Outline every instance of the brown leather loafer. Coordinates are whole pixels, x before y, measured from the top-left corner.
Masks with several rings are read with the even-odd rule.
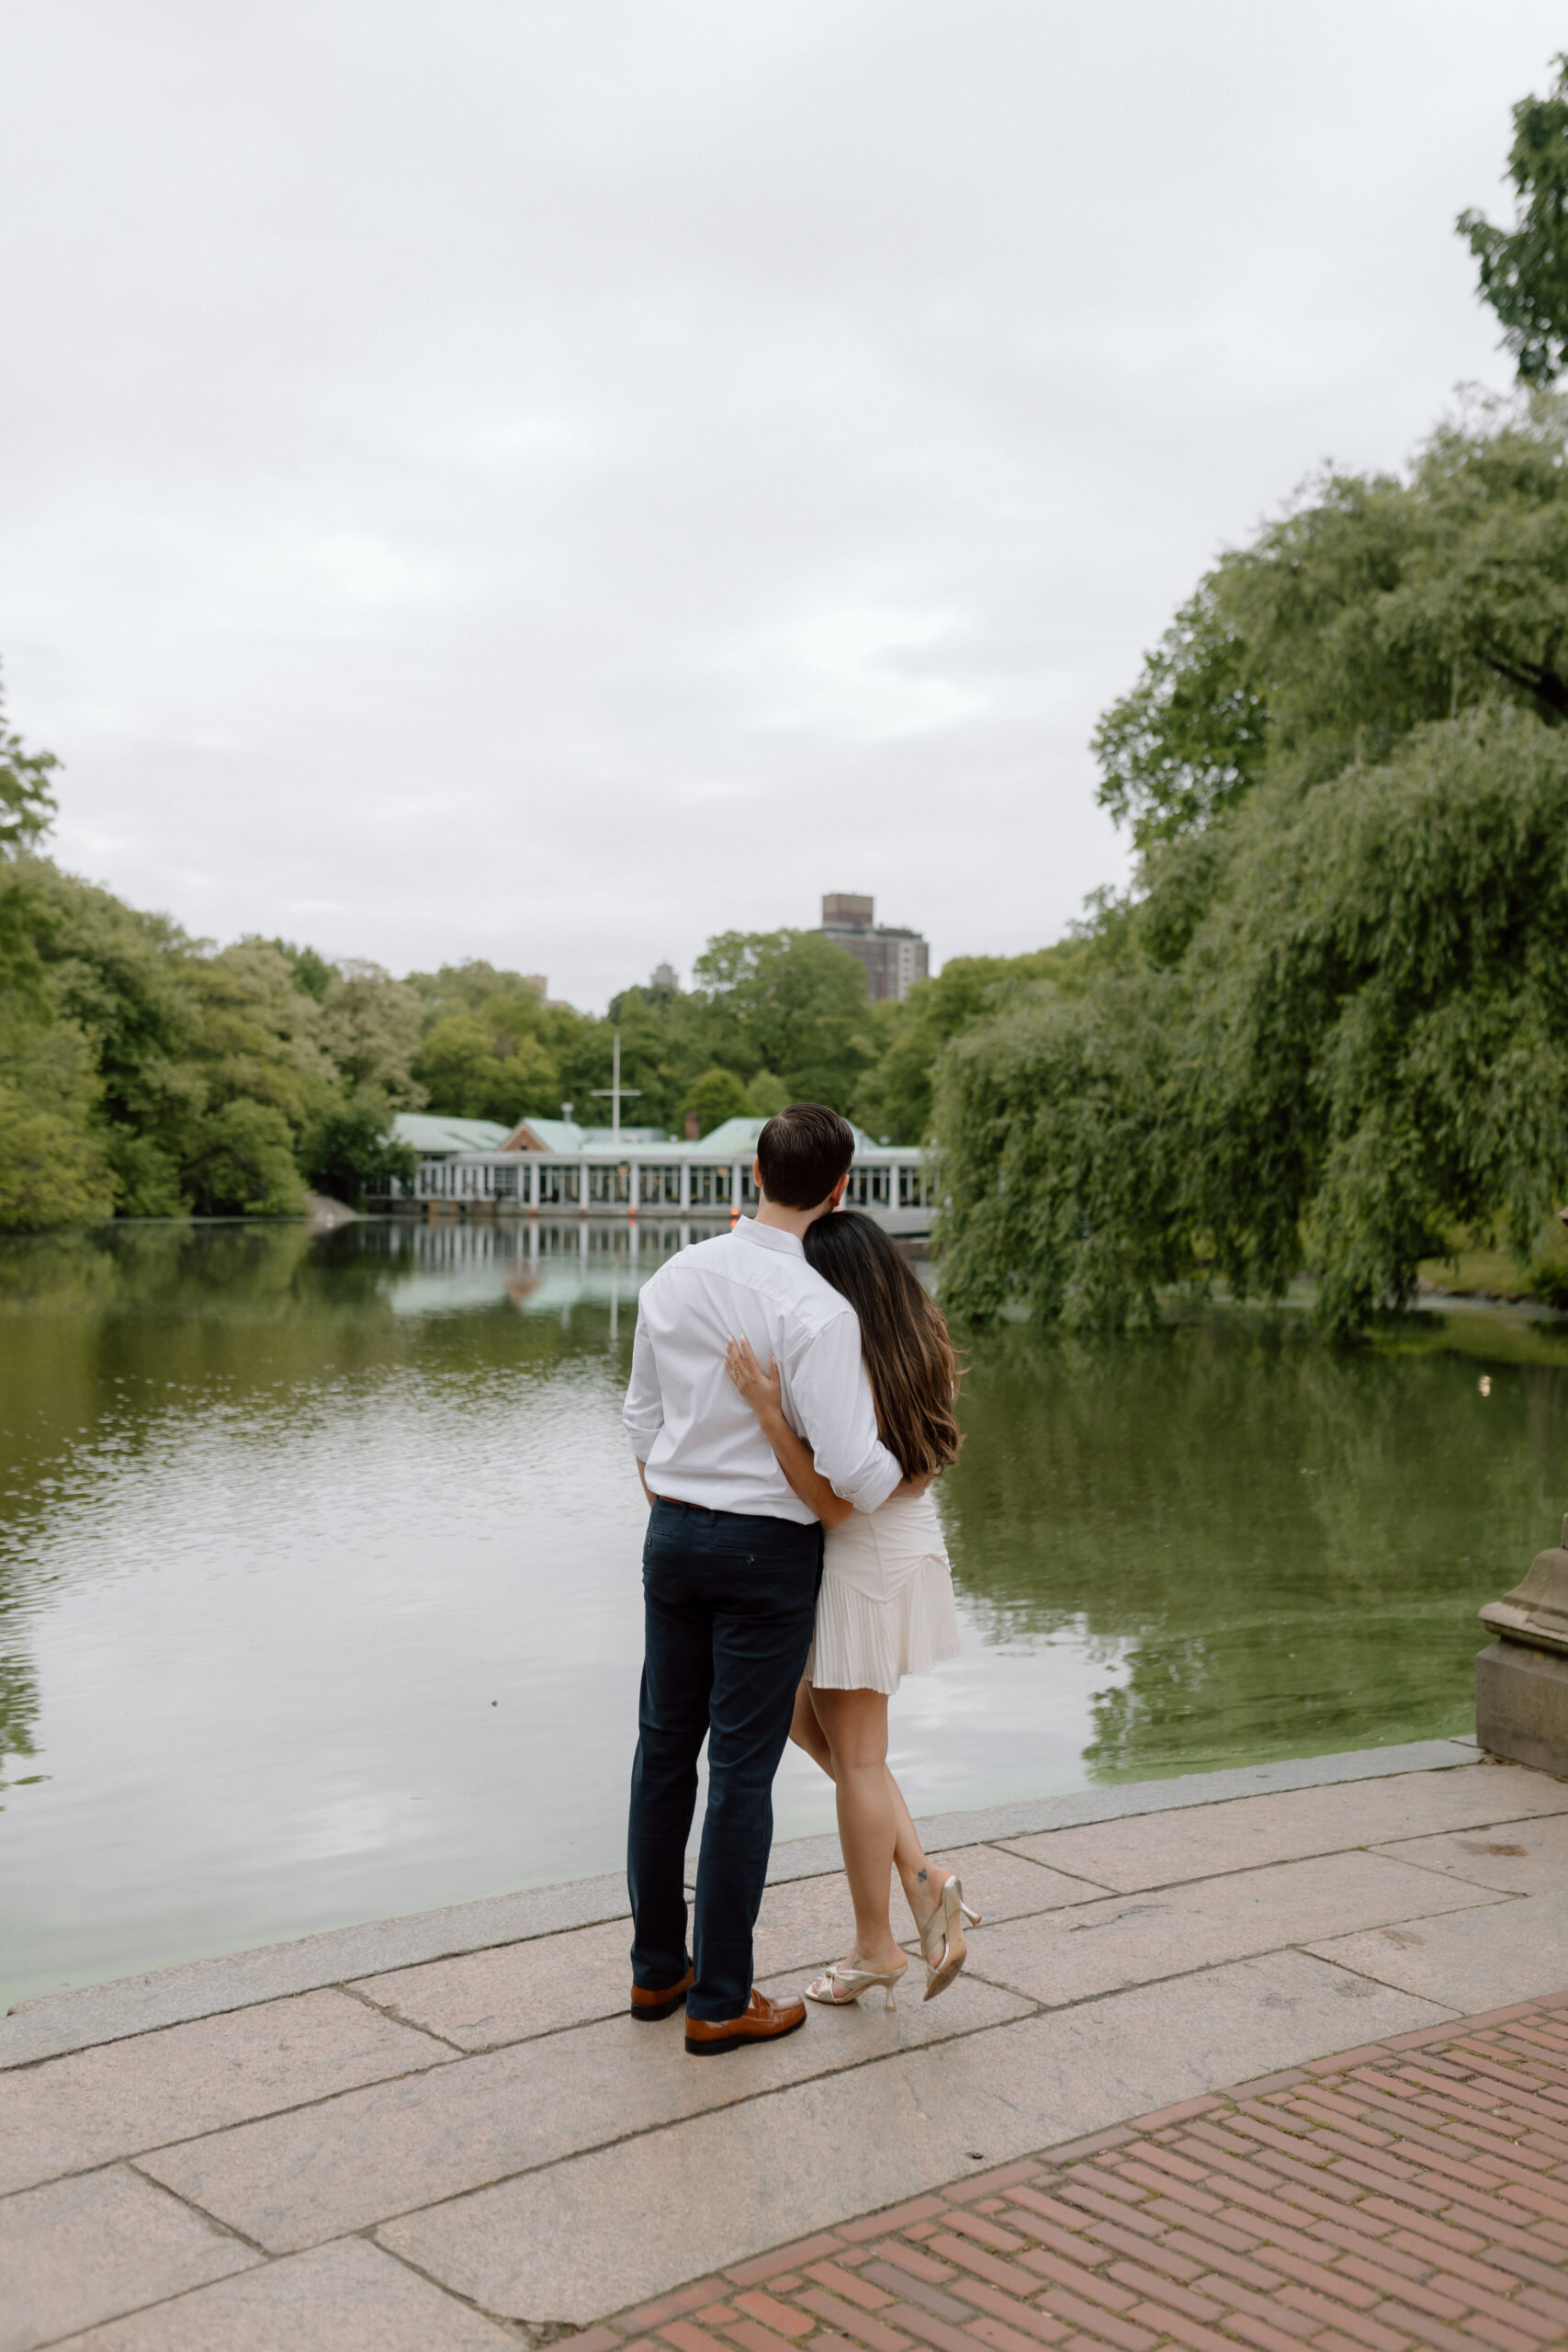
[[[630,2015],[642,2021],[654,2021],[667,2018],[684,2002],[694,1980],[694,1970],[689,1966],[683,1977],[673,1986],[661,1990],[651,1990],[632,1985],[630,1999]]]
[[[687,2017],[684,2046],[690,2054],[718,2054],[735,2050],[750,2043],[773,2041],[798,2030],[806,2020],[805,2001],[797,1997],[777,2003],[753,1988],[747,2008],[738,2018],[712,2022]]]

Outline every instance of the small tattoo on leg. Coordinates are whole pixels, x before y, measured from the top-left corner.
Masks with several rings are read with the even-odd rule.
[[[926,1882],[928,1877],[928,1871],[922,1868],[917,1874],[918,1882],[922,1883]]]

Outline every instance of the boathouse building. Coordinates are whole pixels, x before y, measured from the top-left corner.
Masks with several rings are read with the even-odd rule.
[[[394,1136],[421,1155],[412,1183],[389,1179],[381,1196],[393,1209],[578,1218],[649,1217],[718,1222],[756,1208],[752,1167],[761,1118],[734,1117],[696,1141],[675,1141],[643,1129],[587,1128],[569,1120],[523,1119],[511,1131],[495,1123],[404,1114],[394,1120]],[[858,1131],[845,1204],[865,1210],[896,1233],[927,1232],[934,1207],[934,1178],[918,1148],[876,1145]]]

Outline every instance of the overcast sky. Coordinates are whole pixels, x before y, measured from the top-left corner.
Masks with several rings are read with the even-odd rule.
[[[1124,844],[1095,807],[1088,734],[1201,571],[1321,461],[1396,467],[1467,379],[1510,380],[1451,219],[1470,202],[1511,218],[1500,178],[1512,100],[1547,84],[1568,19],[1543,0],[3,0],[0,27],[0,652],[12,724],[63,758],[57,852],[71,867],[209,936],[279,933],[403,970],[474,955],[548,975],[552,990],[592,1006],[666,957],[685,976],[712,931],[815,923],[823,889],[874,891],[881,918],[923,929],[934,954],[1022,951],[1058,936],[1092,888],[1124,876]]]

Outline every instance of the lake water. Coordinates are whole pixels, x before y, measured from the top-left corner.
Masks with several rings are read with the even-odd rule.
[[[55,1987],[619,1866],[639,1658],[641,1500],[618,1420],[639,1283],[667,1247],[645,1229],[634,1259],[625,1227],[521,1228],[379,1222],[317,1238],[302,1227],[143,1225],[0,1249],[0,2005]],[[1151,1775],[1468,1730],[1478,1606],[1516,1582],[1567,1508],[1568,1341],[1551,1326],[1472,1311],[1416,1317],[1372,1349],[1339,1355],[1315,1342],[1300,1317],[1211,1313],[1140,1340],[1088,1345],[1008,1327],[973,1344],[963,1397],[965,1453],[939,1491],[958,1589],[964,1654],[894,1701],[895,1764],[917,1813]],[[829,1827],[831,1792],[792,1750],[777,1785],[779,1835]]]

